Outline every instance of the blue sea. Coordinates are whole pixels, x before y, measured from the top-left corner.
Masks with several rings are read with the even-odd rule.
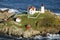
[[[55,13],[58,13],[59,15],[60,11],[60,0],[0,0],[0,8],[7,8],[17,10],[20,12],[23,11],[27,11],[27,8],[30,6],[34,6],[38,9],[40,9],[42,3],[43,5],[44,3],[45,9],[46,9],[50,10]],[[0,40],[60,40],[60,39],[47,39],[49,38],[37,39],[30,38],[24,39],[25,38],[19,39],[9,38],[9,37],[0,36]]]

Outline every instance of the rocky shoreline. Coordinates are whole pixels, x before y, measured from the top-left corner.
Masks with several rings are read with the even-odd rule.
[[[47,32],[43,31],[42,32],[37,30],[33,30],[31,27],[29,30],[22,30],[22,28],[18,28],[14,26],[12,27],[6,27],[0,28],[0,36],[1,34],[4,35],[8,35],[14,37],[21,37],[25,38],[34,37],[38,35],[40,35],[44,37],[47,36]]]
[[[7,35],[15,36],[18,37],[23,36],[21,37],[26,37],[27,38],[32,36],[33,35],[39,34],[40,32],[36,30],[31,29],[27,30],[25,30],[25,31],[20,28],[18,28],[14,26],[12,27],[4,27],[0,29],[0,34]]]

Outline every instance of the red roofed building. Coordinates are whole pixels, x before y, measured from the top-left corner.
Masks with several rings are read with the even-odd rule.
[[[26,25],[26,29],[30,29],[32,27],[29,25],[30,24]]]
[[[37,9],[33,6],[29,7],[28,8],[28,13],[30,14],[34,14],[36,10]]]

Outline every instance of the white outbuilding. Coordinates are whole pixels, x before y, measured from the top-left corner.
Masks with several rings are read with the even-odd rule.
[[[16,22],[21,22],[21,18],[17,17],[19,18],[16,18]]]

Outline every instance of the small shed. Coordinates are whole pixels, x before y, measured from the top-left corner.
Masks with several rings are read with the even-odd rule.
[[[28,24],[24,27],[26,27],[26,29],[30,29],[31,27],[32,26]]]
[[[17,17],[16,20],[16,22],[21,22],[21,18],[19,17]]]

